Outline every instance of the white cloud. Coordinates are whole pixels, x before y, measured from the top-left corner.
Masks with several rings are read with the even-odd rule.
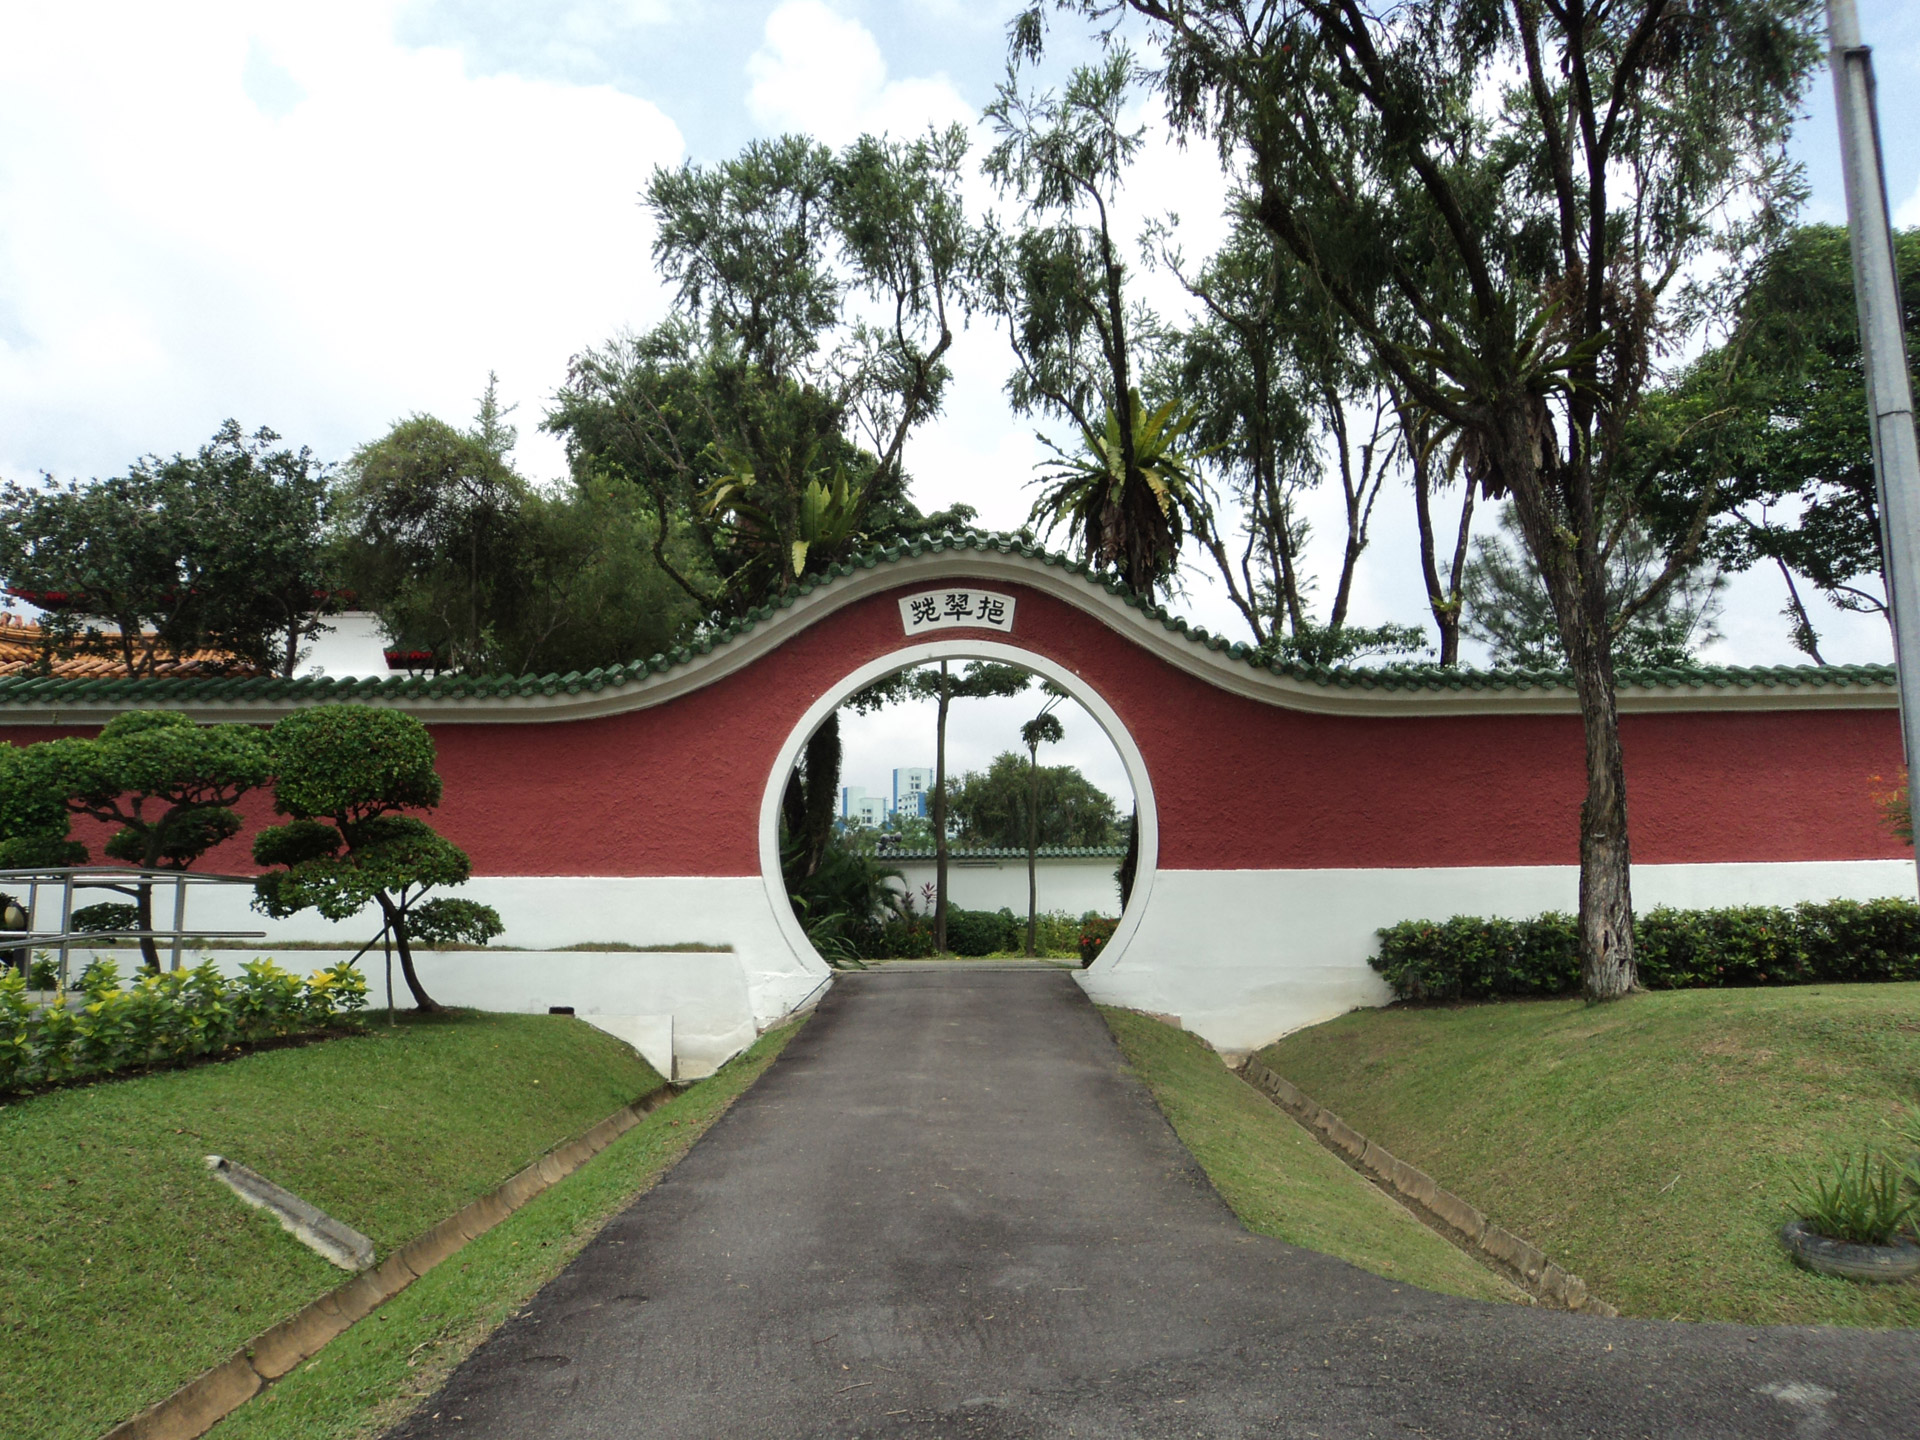
[[[747,108],[754,121],[767,130],[805,132],[837,148],[867,132],[911,136],[932,125],[971,124],[975,114],[945,75],[888,81],[886,62],[872,33],[856,20],[842,15],[819,0],[786,0],[767,18],[764,45],[749,58]]]
[[[1893,225],[1902,229],[1920,225],[1920,183],[1904,202],[1900,203],[1893,216]],[[1839,223],[1844,223],[1843,215]]]
[[[268,5],[10,7],[0,25],[0,474],[110,472],[143,451],[192,447],[229,413],[335,457],[414,409],[465,420],[489,369],[499,370],[505,398],[522,402],[523,454],[537,472],[558,469],[556,450],[530,433],[571,352],[665,308],[648,260],[649,229],[637,195],[655,164],[676,162],[683,149],[678,129],[653,105],[606,87],[565,86],[506,75],[473,79],[452,50],[408,49],[393,41],[390,3],[350,0],[315,13]]]

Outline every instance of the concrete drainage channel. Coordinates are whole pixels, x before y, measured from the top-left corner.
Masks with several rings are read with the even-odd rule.
[[[1484,1214],[1360,1134],[1257,1059],[1249,1058],[1237,1073],[1354,1168],[1402,1202],[1416,1217],[1546,1306],[1614,1318],[1618,1309],[1590,1294],[1584,1281],[1548,1259],[1543,1251],[1489,1220]]]
[[[291,1372],[364,1317],[569,1174],[681,1092],[665,1084],[591,1128],[579,1138],[555,1148],[496,1188],[397,1250],[378,1266],[365,1270],[254,1339],[224,1363],[210,1369],[152,1407],[108,1432],[104,1440],[195,1440],[269,1384]],[[298,1232],[281,1197],[297,1206],[304,1203],[249,1172],[237,1177],[213,1164],[216,1173],[251,1202],[274,1211],[290,1231]],[[351,1240],[345,1240],[343,1257],[327,1256],[347,1269],[354,1265]],[[311,1226],[309,1218],[294,1211],[295,1220]],[[338,1223],[313,1210],[328,1226]],[[245,1170],[222,1161],[229,1172]]]

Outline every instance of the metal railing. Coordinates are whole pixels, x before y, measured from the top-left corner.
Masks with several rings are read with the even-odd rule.
[[[197,885],[253,885],[253,877],[137,867],[88,866],[0,869],[0,891],[26,888],[26,931],[0,930],[0,952],[11,963],[29,965],[34,950],[58,948],[58,987],[64,992],[69,986],[70,953],[75,944],[95,946],[107,941],[149,939],[169,942],[171,970],[181,969],[183,948],[189,940],[263,939],[266,931],[213,931],[186,927],[187,889]],[[169,887],[173,890],[173,926],[169,929],[130,927],[74,930],[75,892],[100,889],[138,900],[140,891]],[[40,929],[42,901],[58,891],[58,928]]]

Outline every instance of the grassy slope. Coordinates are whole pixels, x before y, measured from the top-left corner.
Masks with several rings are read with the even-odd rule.
[[[1490,1300],[1513,1300],[1518,1296],[1507,1284],[1434,1233],[1327,1150],[1282,1111],[1225,1068],[1217,1055],[1193,1036],[1135,1012],[1102,1009],[1131,1067],[1143,1078],[1174,1129],[1248,1228],[1299,1246],[1334,1255],[1374,1273],[1441,1292]]]
[[[399,1420],[438,1385],[479,1342],[563,1268],[601,1227],[669,1168],[776,1057],[797,1024],[767,1034],[744,1055],[649,1117],[593,1160],[439,1267],[220,1425],[219,1440],[338,1440],[378,1434]]]
[[[1796,1186],[1839,1149],[1892,1141],[1882,1122],[1920,1101],[1920,984],[1655,992],[1601,1008],[1559,1001],[1359,1012],[1293,1035],[1262,1052],[1264,1061],[1359,1130],[1541,1247],[1628,1314],[1766,1323],[1920,1325],[1920,1288],[1865,1285],[1815,1277],[1790,1265],[1776,1239]]]
[[[369,1235],[383,1256],[561,1141],[660,1085],[660,1077],[620,1042],[568,1017],[457,1014],[388,1026],[376,1019],[365,1036],[255,1054],[225,1063],[53,1092],[0,1109],[0,1414],[15,1434],[92,1437],[165,1394],[345,1277],[209,1177],[202,1157],[215,1152],[247,1164]]]

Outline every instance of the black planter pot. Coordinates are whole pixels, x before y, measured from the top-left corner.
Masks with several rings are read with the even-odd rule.
[[[1782,1241],[1795,1262],[1816,1273],[1855,1280],[1886,1283],[1905,1281],[1920,1274],[1920,1244],[1903,1240],[1890,1245],[1868,1245],[1836,1240],[1814,1233],[1803,1220],[1796,1219],[1788,1223],[1781,1232]]]

